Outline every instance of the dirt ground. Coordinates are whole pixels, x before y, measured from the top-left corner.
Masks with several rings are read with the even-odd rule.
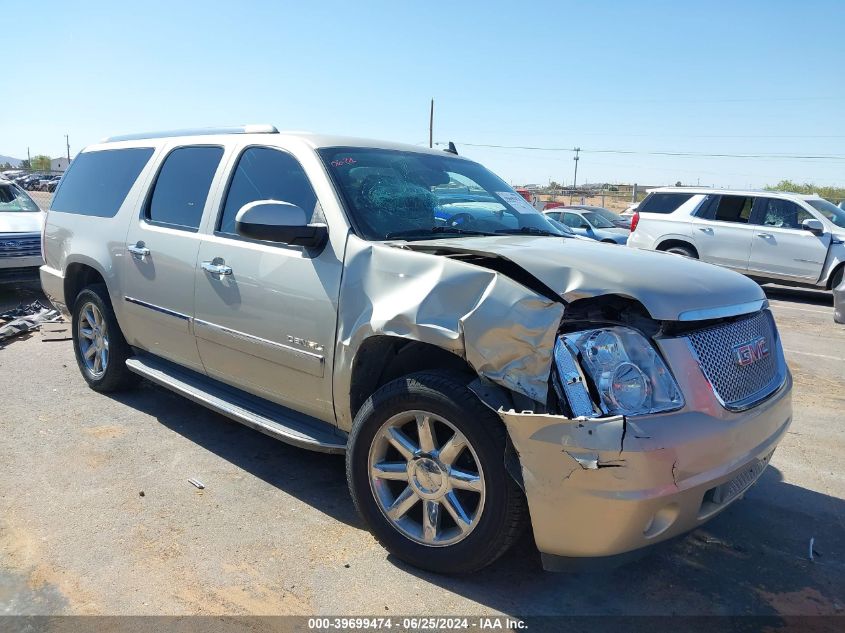
[[[795,380],[795,422],[758,484],[712,522],[633,564],[610,571],[574,574],[543,573],[529,533],[493,567],[467,577],[443,577],[413,569],[387,555],[356,517],[346,486],[342,458],[294,449],[149,384],[120,395],[100,395],[87,388],[76,367],[70,342],[44,342],[38,334],[12,341],[0,351],[3,385],[0,412],[0,614],[390,614],[651,615],[845,614],[845,476],[841,463],[845,450],[845,327],[834,325],[829,293],[768,290]],[[0,309],[37,297],[37,291],[0,291]],[[187,482],[190,477],[204,482],[203,491]]]

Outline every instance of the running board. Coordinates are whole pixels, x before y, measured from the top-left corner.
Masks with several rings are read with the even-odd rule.
[[[279,440],[298,447],[326,453],[344,453],[346,449],[346,436],[329,424],[227,385],[219,381],[149,354],[139,354],[126,360],[127,368],[147,379],[214,411]]]

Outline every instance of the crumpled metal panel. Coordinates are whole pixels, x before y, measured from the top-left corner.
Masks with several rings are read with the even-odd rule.
[[[632,298],[643,304],[653,319],[678,321],[684,313],[748,303],[766,299],[759,285],[741,274],[677,255],[567,238],[558,238],[509,235],[499,237],[467,237],[416,242],[408,245],[412,249],[449,251],[501,257],[515,263],[562,297],[567,302],[610,294]]]
[[[461,356],[481,375],[505,387],[541,402],[546,401],[554,338],[564,310],[564,305],[541,296],[499,273],[453,259],[365,241],[350,235],[345,256],[344,277],[341,286],[335,370],[335,394],[348,394],[354,357],[363,342],[372,335],[390,335],[432,344]],[[339,408],[337,412],[340,428],[351,426],[351,412]],[[335,399],[339,407],[349,399],[341,396]]]

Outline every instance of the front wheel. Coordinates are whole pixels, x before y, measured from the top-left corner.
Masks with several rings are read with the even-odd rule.
[[[525,500],[522,492],[505,470],[506,433],[501,420],[460,382],[436,373],[419,373],[396,380],[379,389],[358,411],[350,435],[350,448],[347,454],[347,473],[352,497],[359,512],[382,545],[397,557],[418,567],[441,573],[464,573],[480,569],[500,557],[516,539],[525,523]]]

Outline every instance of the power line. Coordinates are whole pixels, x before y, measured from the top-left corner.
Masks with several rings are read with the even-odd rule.
[[[696,152],[662,151],[623,150],[609,149],[586,149],[580,148],[579,151],[585,153],[599,153],[629,155],[646,155],[699,158],[735,158],[813,160],[845,160],[845,155],[824,155],[771,153],[765,154],[741,154]],[[558,147],[523,146],[516,146],[472,143],[460,141],[453,141],[457,144],[472,147],[527,150],[533,151],[568,152],[576,151],[572,148]],[[443,142],[438,142],[437,145],[443,145]]]

